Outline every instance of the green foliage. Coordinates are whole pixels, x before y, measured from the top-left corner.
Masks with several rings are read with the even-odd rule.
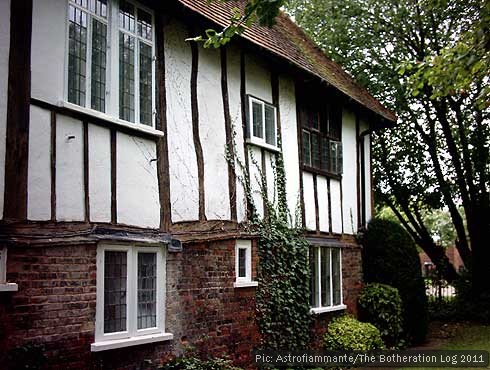
[[[232,150],[225,148],[226,158],[234,169],[238,179],[243,185],[248,205],[250,229],[258,234],[258,253],[259,257],[258,276],[258,285],[256,297],[257,322],[261,338],[261,347],[271,349],[306,349],[310,342],[310,327],[312,322],[309,303],[309,288],[310,272],[308,260],[308,253],[309,245],[303,235],[303,228],[292,224],[287,204],[286,191],[286,179],[282,151],[276,154],[275,160],[271,163],[274,175],[274,184],[268,184],[259,164],[249,151],[250,166],[255,166],[259,175],[255,178],[260,186],[260,193],[265,205],[264,218],[259,218],[254,200],[250,177],[248,169],[240,160],[237,154],[234,129],[233,131]],[[268,185],[274,187],[274,199],[269,199]],[[300,219],[296,214],[296,221]]]
[[[195,357],[181,357],[173,360],[167,363],[163,366],[159,367],[160,370],[239,370],[241,369],[232,365],[231,361],[223,359],[211,359],[203,360],[199,358]]]
[[[427,298],[425,292],[425,285],[421,275],[420,262],[414,242],[405,230],[397,222],[374,218],[369,224],[367,230],[362,239],[363,249],[363,264],[364,278],[366,282],[380,283],[389,285],[398,289],[403,305],[403,315],[404,319],[403,328],[408,340],[417,343],[422,342],[426,336],[428,323],[427,306]]]
[[[285,0],[248,0],[243,11],[243,15],[239,8],[234,8],[233,13],[230,19],[230,24],[227,26],[220,32],[213,29],[207,29],[205,32],[205,36],[198,36],[187,40],[196,41],[204,42],[204,47],[207,48],[211,47],[218,48],[226,44],[231,40],[233,36],[241,34],[245,29],[247,27],[251,26],[254,22],[258,22],[262,26],[272,27],[275,23],[275,19],[278,15],[281,7],[285,4]]]
[[[382,338],[385,344],[389,347],[399,347],[403,346],[403,342],[401,338],[403,318],[402,313],[402,302],[399,293],[397,289],[388,285],[376,283],[370,283],[365,286],[358,299],[359,307],[360,320],[368,322],[372,324],[379,329]]]
[[[47,360],[44,354],[45,350],[44,346],[30,343],[21,346],[13,349],[9,351],[7,360],[6,369],[13,370],[38,370],[43,369],[45,364]]]
[[[329,323],[327,331],[324,336],[323,341],[324,348],[330,350],[371,350],[384,349],[385,347],[380,335],[379,330],[373,325],[369,323],[363,323],[350,316],[345,315],[335,318]]]

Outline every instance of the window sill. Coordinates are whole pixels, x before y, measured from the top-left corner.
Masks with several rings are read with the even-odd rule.
[[[75,104],[64,101],[60,101],[57,106],[76,112],[88,115],[114,124],[125,128],[137,131],[143,132],[152,136],[162,137],[165,135],[162,131],[154,129],[155,128],[146,125],[129,122],[95,110],[82,107]]]
[[[310,313],[315,314],[319,314],[328,312],[332,312],[337,311],[344,310],[348,307],[346,305],[342,304],[340,305],[328,307],[324,307],[312,308],[310,309]]]
[[[18,284],[16,283],[1,283],[0,286],[0,292],[14,292],[18,291]]]
[[[139,345],[164,341],[171,340],[173,339],[173,334],[169,333],[161,333],[157,334],[153,334],[135,337],[120,339],[111,340],[96,342],[91,344],[91,351],[96,352],[121,348]]]
[[[269,144],[262,140],[254,138],[247,138],[246,141],[247,144],[258,146],[272,152],[278,153],[280,152],[280,148],[276,146]]]
[[[243,281],[244,282],[240,281],[234,283],[234,288],[243,288],[252,287],[256,287],[258,286],[258,282],[256,281],[251,281],[247,282]]]

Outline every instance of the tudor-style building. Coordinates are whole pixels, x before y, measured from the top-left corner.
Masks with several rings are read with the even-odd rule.
[[[185,40],[207,28],[226,25],[235,6],[243,6],[244,1],[208,2],[204,0],[3,0],[0,4],[0,365],[7,368],[9,354],[28,344],[43,349],[49,369],[140,368],[150,360],[155,365],[183,352],[188,344],[213,355],[229,354],[237,364],[246,364],[258,337],[254,316],[257,259],[255,238],[243,226],[249,216],[239,167],[231,167],[224,155],[227,147],[250,169],[253,189],[257,190],[259,169],[266,176],[270,198],[274,197],[274,160],[282,150],[287,180],[287,199],[292,215],[299,215],[311,244],[311,308],[320,334],[333,311],[355,311],[356,297],[362,285],[361,254],[355,235],[372,216],[370,133],[393,123],[397,118],[360,87],[338,65],[329,60],[291,20],[280,14],[273,29],[253,25],[223,49],[211,50]],[[259,215],[265,211],[258,191],[253,194]]]

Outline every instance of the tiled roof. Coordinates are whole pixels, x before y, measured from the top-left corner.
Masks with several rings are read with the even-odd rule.
[[[264,48],[276,55],[317,76],[370,110],[390,121],[395,122],[397,118],[393,112],[386,108],[378,101],[363,87],[357,84],[339,65],[328,58],[305,33],[302,29],[298,26],[287,16],[281,12],[273,28],[264,27],[256,24],[246,29],[241,36],[255,44]],[[181,4],[222,26],[228,25],[234,8],[244,9],[245,0],[220,1],[194,0],[178,0]]]

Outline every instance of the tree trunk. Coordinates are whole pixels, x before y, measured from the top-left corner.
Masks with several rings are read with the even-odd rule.
[[[489,281],[490,277],[490,247],[488,239],[490,232],[490,217],[488,205],[485,205],[485,200],[479,204],[479,207],[475,207],[473,221],[468,226],[470,236],[472,253],[471,279],[472,283],[472,296],[475,301],[478,301],[483,298],[490,300],[490,285]]]

